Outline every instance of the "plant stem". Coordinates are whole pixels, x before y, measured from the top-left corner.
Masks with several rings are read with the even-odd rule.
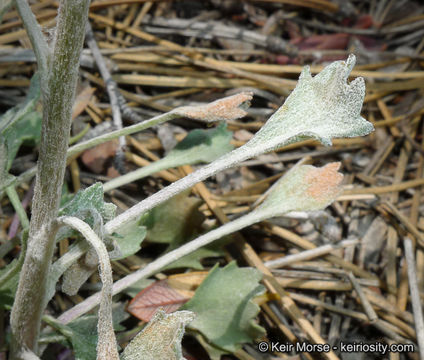
[[[36,353],[38,349],[38,341],[42,314],[46,305],[44,299],[48,275],[54,250],[56,229],[52,222],[57,217],[66,163],[66,159],[71,121],[71,113],[74,100],[80,58],[88,15],[89,0],[63,0],[60,4],[53,53],[46,69],[43,69],[42,58],[40,64],[43,101],[43,116],[42,131],[38,165],[38,171],[34,194],[27,255],[20,275],[20,279],[11,316],[12,338],[11,359],[22,359],[23,349],[28,349]],[[22,17],[27,26],[32,28],[31,20],[26,17]],[[37,49],[39,39],[33,35],[33,47]]]
[[[143,122],[114,131],[97,137],[75,145],[69,148],[67,155],[68,158],[73,156],[85,150],[108,141],[122,136],[129,135],[136,132],[141,131],[164,122],[180,117],[180,115],[172,112],[168,112],[147,120]]]
[[[29,228],[29,220],[27,216],[26,212],[20,200],[14,185],[12,185],[6,188],[6,192],[10,201],[18,216],[22,226],[22,228],[26,229]]]
[[[0,286],[1,286],[9,280],[18,272],[19,272],[23,264],[25,257],[27,249],[28,237],[28,231],[27,229],[23,231],[22,235],[21,252],[17,261],[15,262],[14,266],[9,269],[6,273],[2,273],[2,275],[0,275]]]
[[[206,165],[198,170],[173,183],[132,207],[105,224],[105,229],[106,233],[111,234],[126,223],[135,219],[142,214],[169,199],[179,193],[193,186],[199,182],[224,170],[230,168],[247,159],[254,157],[271,150],[268,146],[259,147],[255,146],[249,147],[248,143],[243,146],[225,154],[221,157],[211,163]]]
[[[47,75],[48,65],[48,59],[50,55],[50,50],[47,43],[46,39],[42,33],[41,28],[36,19],[31,9],[28,4],[27,0],[15,0],[16,7],[19,14],[23,22],[25,29],[33,47],[39,68],[42,74]]]
[[[105,193],[109,191],[130,183],[143,178],[160,171],[166,169],[170,167],[168,161],[163,161],[167,158],[162,158],[145,166],[113,179],[104,183],[103,188]]]
[[[122,136],[129,135],[146,129],[170,120],[181,117],[181,115],[175,113],[171,111],[172,112],[165,113],[137,124],[99,136],[73,146],[68,149],[67,154],[67,159],[77,155],[78,154],[83,151],[98,145]],[[0,184],[0,197],[5,189],[12,184],[16,186],[22,183],[29,181],[33,176],[37,174],[37,167],[33,167],[17,177],[16,179],[11,180],[4,184]]]
[[[98,319],[98,332],[97,359],[100,360],[106,359],[111,360],[119,360],[116,340],[113,327],[112,312],[112,284],[113,286],[112,270],[107,250],[105,245],[88,224],[78,218],[66,216],[58,219],[59,224],[67,225],[80,232],[88,243],[94,248],[98,256],[100,268],[100,275],[102,282],[101,298]]]

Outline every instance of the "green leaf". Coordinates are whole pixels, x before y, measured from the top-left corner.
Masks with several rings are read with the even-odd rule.
[[[28,230],[24,230],[22,234],[22,245],[21,252],[18,259],[15,259],[4,268],[0,270],[0,307],[9,306],[13,305],[14,298],[18,284],[19,280],[20,271],[22,267],[25,258],[27,247],[28,234]]]
[[[147,228],[147,240],[151,242],[170,244],[170,248],[175,248],[180,244],[189,240],[197,234],[204,219],[203,215],[198,209],[201,201],[196,198],[187,196],[187,192],[183,192],[175,196],[166,202],[152,209],[144,220],[144,224]]]
[[[225,255],[225,250],[224,252],[223,247],[234,240],[231,236],[224,236],[223,238],[207,246],[199,248],[199,249],[173,262],[167,266],[162,269],[165,270],[181,268],[189,268],[197,270],[203,270],[204,268],[200,261],[205,258],[221,257]]]
[[[109,249],[113,249],[112,254],[116,256],[120,254],[120,250],[112,237],[103,237],[103,223],[109,221],[114,217],[117,207],[113,204],[104,202],[103,187],[101,183],[96,183],[91,186],[77,193],[72,200],[59,210],[59,216],[76,216],[90,225],[105,243]],[[85,256],[73,264],[69,266],[64,273],[62,286],[62,290],[69,295],[74,295],[82,285],[97,268],[98,260],[97,255],[94,249],[90,248]],[[72,236],[79,238],[80,234],[66,226],[60,229],[57,235],[57,240]],[[54,277],[57,278],[57,273]]]
[[[4,308],[7,306],[12,306],[13,304],[15,295],[19,280],[19,272],[15,272],[15,273],[0,285],[0,308]],[[0,278],[12,271],[18,265],[18,261],[19,260],[15,259],[4,268],[0,270]]]
[[[232,138],[232,132],[226,130],[226,124],[223,123],[214,129],[204,130],[197,129],[192,131],[180,142],[174,147],[164,159],[170,167],[177,167],[185,164],[208,163],[218,158],[224,154],[232,150],[235,147],[229,143]]]
[[[78,216],[81,211],[89,209],[95,209],[99,212],[102,217],[103,221],[106,222],[110,220],[115,216],[116,208],[114,204],[104,202],[103,184],[99,183],[96,183],[91,186],[79,192],[75,195],[71,201],[61,208],[59,212],[59,216]]]
[[[182,354],[181,343],[186,325],[193,320],[194,314],[189,311],[178,311],[171,314],[166,314],[162,309],[159,309],[148,324],[126,347],[121,356],[121,360],[156,360],[160,359],[173,360],[184,360]]]
[[[96,359],[97,355],[96,347],[97,347],[97,333],[85,333],[87,332],[82,333],[79,331],[72,331],[72,335],[67,337],[71,343],[74,351],[75,360],[91,360]]]
[[[192,253],[185,256],[181,258],[167,266],[162,269],[165,270],[181,268],[189,268],[197,270],[203,270],[204,268],[200,261],[202,259],[212,257],[217,257],[222,256],[226,253],[219,247],[215,246],[210,246],[208,247],[204,247],[197,250]]]
[[[79,218],[89,224],[98,234],[103,239],[103,223],[104,223],[110,220],[115,216],[116,208],[114,204],[105,202],[104,199],[103,187],[101,183],[96,183],[85,189],[80,191],[73,197],[71,201],[64,205],[59,211],[59,216],[74,216]],[[58,231],[57,240],[70,236],[79,237],[79,233],[67,227],[63,227]],[[109,249],[117,245],[112,243],[112,238],[105,238],[105,242]],[[88,260],[92,264],[97,262]]]
[[[250,342],[264,334],[264,329],[255,323],[254,319],[260,310],[258,306],[251,301],[252,298],[264,292],[264,287],[258,283],[262,276],[260,272],[253,268],[238,268],[234,261],[223,268],[214,267],[196,291],[194,297],[180,308],[192,311],[196,314],[195,320],[190,324],[190,328],[197,330],[212,344],[227,351],[233,352],[240,348],[243,343]]]
[[[113,233],[112,237],[118,245],[120,252],[118,256],[112,258],[112,260],[116,260],[123,259],[138,252],[140,250],[142,242],[146,236],[147,232],[146,227],[140,225],[140,219],[137,219],[126,224],[124,228],[120,229],[118,233]]]
[[[42,114],[36,109],[40,96],[40,86],[38,73],[36,73],[31,80],[31,84],[28,95],[23,103],[16,106],[8,111],[0,117],[0,141],[6,144],[7,161],[6,170],[9,170],[16,155],[22,143],[27,142],[34,144],[39,142],[41,134],[41,126]]]
[[[230,143],[232,136],[232,132],[226,131],[226,124],[222,124],[216,128],[207,130],[196,129],[192,131],[165,157],[148,165],[111,180],[104,184],[104,191],[106,192],[121,186],[143,178],[160,171],[163,170],[188,164],[194,164],[203,162],[207,163],[212,161],[231,151],[233,147]]]
[[[150,211],[143,221],[147,229],[147,235],[146,239],[151,242],[169,244],[167,251],[171,251],[180,245],[189,241],[199,234],[202,230],[201,226],[204,220],[204,216],[198,209],[201,202],[196,198],[187,196],[187,192],[179,194]],[[203,269],[200,260],[206,257],[217,257],[223,254],[220,248],[223,244],[215,245],[206,248],[202,248],[174,262],[166,267],[166,269],[184,268]]]

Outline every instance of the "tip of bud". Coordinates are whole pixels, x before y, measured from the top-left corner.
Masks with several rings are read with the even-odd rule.
[[[246,110],[250,107],[250,102],[253,97],[253,92],[243,92],[238,94],[223,98],[215,101],[209,104],[197,106],[186,106],[175,109],[174,112],[182,116],[209,122],[220,121],[227,121],[237,119],[246,116],[247,114]]]

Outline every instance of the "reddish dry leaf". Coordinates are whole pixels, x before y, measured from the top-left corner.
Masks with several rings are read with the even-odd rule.
[[[114,156],[119,145],[117,139],[115,139],[99,145],[91,149],[85,151],[81,157],[81,159],[85,166],[90,169],[93,173],[98,174],[102,174],[105,170],[105,166],[108,159]]]
[[[371,27],[372,27],[374,21],[373,20],[372,16],[368,14],[364,14],[359,16],[354,27],[354,28],[361,29],[367,29]]]
[[[275,63],[282,65],[285,65],[290,64],[291,60],[292,60],[289,56],[283,55],[277,55],[275,58]]]
[[[297,45],[300,50],[343,50],[347,47],[349,39],[349,34],[341,33],[335,34],[315,35],[305,38],[298,38],[291,42],[292,43]]]
[[[143,321],[148,322],[160,307],[167,313],[171,313],[175,311],[186,302],[189,300],[189,297],[184,296],[169,285],[167,280],[162,280],[154,283],[139,292],[128,305],[127,310],[130,313],[134,316]]]
[[[357,37],[361,42],[364,47],[369,50],[376,51],[385,51],[387,48],[387,44],[380,42],[382,41],[372,36],[358,35]]]

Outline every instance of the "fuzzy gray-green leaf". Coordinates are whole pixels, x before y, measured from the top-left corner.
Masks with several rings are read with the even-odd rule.
[[[112,260],[116,260],[123,259],[138,252],[141,248],[141,244],[145,237],[147,232],[146,227],[140,225],[140,219],[138,219],[129,223],[112,236],[114,240],[119,248],[119,255],[112,257]]]
[[[82,211],[86,209],[94,208],[99,212],[102,217],[104,222],[106,222],[113,218],[115,214],[116,208],[114,204],[104,202],[104,198],[103,187],[101,183],[96,183],[91,186],[83,190],[78,192],[70,202],[61,208],[59,212],[59,216],[77,216]]]
[[[160,359],[173,360],[183,360],[181,345],[181,341],[184,334],[185,326],[193,320],[195,315],[189,311],[179,311],[169,314],[160,309],[156,313],[148,324],[126,347],[121,356],[121,360],[156,360]]]
[[[365,84],[363,78],[357,78],[348,85],[347,81],[350,73],[355,63],[355,56],[351,54],[346,61],[336,61],[329,65],[313,78],[307,65],[303,70],[296,87],[286,100],[282,107],[277,110],[246,146],[264,146],[273,149],[307,138],[314,138],[326,145],[331,145],[332,138],[351,137],[367,135],[374,129],[372,124],[360,116],[362,106],[365,94]]]

